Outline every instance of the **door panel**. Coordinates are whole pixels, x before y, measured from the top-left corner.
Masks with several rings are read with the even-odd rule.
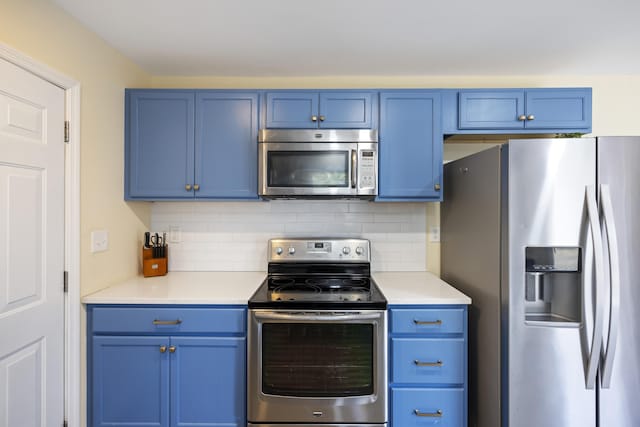
[[[618,334],[610,388],[599,390],[600,405],[599,427],[635,427],[640,425],[640,407],[637,403],[637,398],[640,394],[640,331],[638,325],[638,317],[640,302],[640,267],[638,263],[640,256],[640,195],[637,190],[640,179],[640,171],[637,166],[640,159],[640,137],[608,137],[598,139],[598,183],[609,185],[613,208],[613,215],[617,232],[618,250],[620,257],[620,308],[618,316]],[[604,347],[608,345],[608,321],[604,329],[605,338]],[[609,310],[608,299],[606,305],[607,321]]]
[[[531,322],[525,319],[525,310],[532,307],[525,302],[525,248],[534,246],[577,247],[584,245],[583,229],[585,186],[595,184],[595,140],[584,139],[512,140],[508,143],[508,229],[507,238],[508,260],[504,260],[506,281],[502,288],[504,303],[508,303],[508,376],[502,379],[508,384],[504,391],[508,394],[508,409],[508,422],[510,426],[527,427],[595,427],[595,389],[587,390],[585,384],[585,359],[582,348],[584,342],[581,333],[589,316],[584,314],[574,322]],[[591,268],[584,266],[585,281],[570,282],[567,275],[576,273],[563,273],[553,278],[548,275],[543,278],[553,292],[548,308],[555,314],[556,297],[569,290],[575,291],[576,299],[582,302],[582,294],[591,283]],[[585,313],[593,309],[588,303]]]
[[[32,426],[61,425],[63,417],[64,317],[63,275],[64,261],[64,146],[63,137],[64,115],[64,91],[8,62],[0,59],[0,129],[0,244],[0,365],[0,389],[4,391],[0,403],[0,419],[8,420],[8,425]]]

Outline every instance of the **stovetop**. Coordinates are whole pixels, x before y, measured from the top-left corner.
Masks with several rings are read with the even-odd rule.
[[[268,277],[249,300],[249,308],[334,310],[351,309],[386,309],[387,305],[386,299],[370,276],[369,241],[361,239],[274,239],[269,241],[269,252]]]

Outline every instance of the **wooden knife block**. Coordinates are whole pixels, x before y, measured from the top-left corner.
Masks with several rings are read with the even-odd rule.
[[[149,277],[162,276],[167,274],[168,268],[168,246],[165,246],[165,256],[161,258],[153,258],[153,248],[145,248],[143,245],[142,250],[143,272],[144,277]]]

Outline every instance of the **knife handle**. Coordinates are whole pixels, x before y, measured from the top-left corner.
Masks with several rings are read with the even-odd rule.
[[[150,248],[150,232],[145,232],[144,235],[144,247],[146,248]]]

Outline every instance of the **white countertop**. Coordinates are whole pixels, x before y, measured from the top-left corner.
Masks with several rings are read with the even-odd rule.
[[[88,304],[245,304],[266,277],[266,272],[170,272],[165,276],[146,278],[140,276],[83,297],[81,302]],[[386,297],[389,304],[436,304],[447,305],[472,303],[469,298],[430,272],[379,272],[372,276]]]
[[[466,305],[471,304],[471,299],[467,296],[433,274],[429,272],[377,272],[372,274],[375,281],[387,299],[389,305],[400,304],[418,304],[449,305],[462,304]]]

